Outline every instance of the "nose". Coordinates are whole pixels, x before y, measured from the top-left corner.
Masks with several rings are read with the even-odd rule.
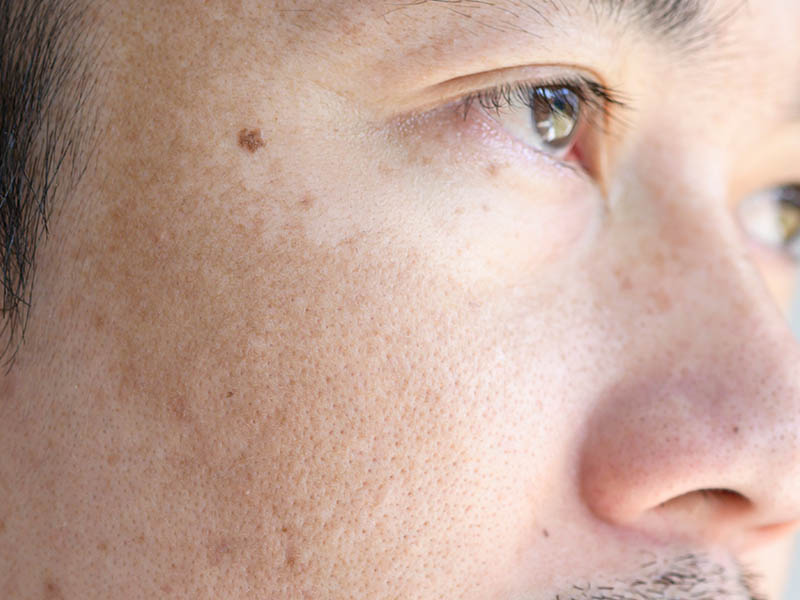
[[[744,251],[742,239],[732,226],[698,228],[699,219],[715,221],[699,213],[666,217],[658,236],[647,236],[647,250],[637,245],[638,266],[620,262],[628,277],[640,280],[624,289],[626,310],[615,323],[618,330],[628,332],[620,374],[596,396],[580,450],[580,484],[582,499],[596,517],[616,525],[645,530],[652,534],[721,543],[742,552],[762,545],[795,529],[800,517],[800,349],[787,324]],[[657,314],[646,307],[656,285],[663,287],[670,306]]]

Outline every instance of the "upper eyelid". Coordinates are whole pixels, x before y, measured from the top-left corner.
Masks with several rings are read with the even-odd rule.
[[[466,93],[448,104],[458,107],[465,119],[472,104],[476,102],[487,110],[528,105],[522,98],[523,93],[536,88],[551,87],[568,87],[578,91],[582,106],[588,106],[589,110],[582,116],[592,128],[600,130],[604,135],[624,132],[629,126],[626,116],[632,109],[630,99],[620,91],[584,74],[582,70],[576,69],[571,71],[562,69],[556,76],[542,76],[503,82]],[[598,116],[602,123],[597,122]]]
[[[593,69],[579,65],[553,62],[554,63],[513,65],[501,68],[457,76],[417,90],[404,97],[397,98],[393,103],[394,109],[384,114],[384,118],[391,122],[401,122],[414,119],[447,107],[464,102],[467,97],[496,88],[524,83],[537,84],[547,81],[582,79],[597,85],[602,89],[612,90],[603,77],[599,76]],[[613,89],[616,98],[622,104],[628,104],[628,98],[618,91]]]

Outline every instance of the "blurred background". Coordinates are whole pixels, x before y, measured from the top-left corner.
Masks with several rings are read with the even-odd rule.
[[[795,552],[793,564],[791,571],[790,579],[785,600],[800,600],[800,535],[795,540]],[[800,339],[800,286],[798,286],[798,291],[795,293],[792,323],[793,329]]]

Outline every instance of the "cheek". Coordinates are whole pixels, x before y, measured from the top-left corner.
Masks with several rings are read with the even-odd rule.
[[[581,342],[558,333],[581,330],[548,303],[558,268],[597,222],[598,204],[575,183],[565,187],[556,177],[530,192],[519,164],[474,154],[469,162],[449,163],[439,156],[394,157],[394,161],[335,169],[335,150],[323,156],[310,153],[306,165],[291,165],[260,187],[271,195],[258,195],[252,186],[223,191],[188,187],[176,201],[160,204],[125,201],[96,217],[95,248],[72,292],[102,284],[98,305],[80,305],[76,319],[86,328],[81,390],[93,389],[99,403],[108,397],[116,412],[135,415],[140,438],[130,450],[145,467],[129,475],[140,487],[138,513],[184,535],[194,551],[163,561],[189,572],[208,572],[245,564],[253,582],[321,598],[326,588],[361,590],[360,597],[415,597],[424,589],[445,590],[448,597],[462,597],[467,586],[488,598],[495,583],[512,571],[521,531],[531,531],[538,494],[558,487],[551,441],[562,437],[571,415],[547,391],[570,389],[566,366],[552,357]],[[193,498],[196,505],[166,513],[176,498]],[[168,184],[145,197],[175,198],[177,192]],[[357,566],[373,564],[380,577]]]
[[[380,161],[373,181],[363,177],[358,186],[369,194],[385,199],[378,229],[385,231],[402,246],[410,245],[424,252],[428,261],[451,273],[465,284],[469,282],[508,286],[523,285],[532,274],[559,268],[586,245],[601,223],[604,204],[596,188],[576,170],[557,163],[544,155],[511,143],[482,120],[467,120],[450,109],[438,118],[421,118],[397,135]],[[354,212],[363,218],[363,209]]]
[[[532,494],[546,484],[552,461],[531,462],[556,427],[541,391],[559,388],[559,369],[551,369],[544,356],[553,355],[557,337],[515,320],[524,311],[506,312],[499,287],[494,298],[472,292],[468,276],[439,262],[446,250],[426,253],[409,243],[414,234],[361,233],[332,246],[308,239],[309,218],[286,218],[287,226],[267,232],[251,219],[229,220],[219,212],[194,221],[193,234],[162,231],[160,251],[138,251],[134,235],[105,274],[126,296],[114,299],[114,340],[106,381],[118,381],[116,394],[125,410],[136,407],[160,433],[146,445],[154,450],[151,467],[159,472],[156,497],[169,498],[189,493],[215,509],[202,516],[207,526],[197,532],[190,513],[173,515],[172,527],[194,532],[193,544],[208,550],[199,561],[207,568],[221,568],[232,560],[247,562],[261,579],[320,597],[322,583],[364,591],[363,597],[410,596],[431,585],[430,572],[451,565],[436,585],[456,598],[464,593],[460,586],[488,585],[511,571],[520,531],[530,531]],[[367,576],[359,569],[341,569],[341,561],[374,565],[382,577]],[[498,556],[488,565],[479,561],[490,549]],[[439,562],[425,568],[431,556]]]

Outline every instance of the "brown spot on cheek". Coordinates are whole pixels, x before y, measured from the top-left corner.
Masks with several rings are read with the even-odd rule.
[[[292,570],[296,569],[297,563],[297,553],[295,548],[290,544],[287,548],[285,557],[286,565]]]
[[[186,398],[179,396],[169,402],[170,408],[173,415],[178,422],[187,422],[191,421],[191,411]]]
[[[663,290],[655,290],[649,295],[655,312],[658,314],[666,313],[672,309],[673,303],[668,293]]]
[[[47,600],[62,600],[64,597],[61,591],[59,586],[53,581],[49,579],[45,581],[44,592],[44,598]]]
[[[299,202],[301,208],[306,211],[310,210],[314,205],[317,199],[311,194],[306,194]]]
[[[547,529],[543,529],[542,531],[543,535],[545,538],[549,538],[549,534],[550,535]]]
[[[265,145],[260,129],[249,129],[245,128],[240,131],[238,135],[238,140],[239,146],[251,153],[254,153]]]
[[[222,539],[211,543],[209,546],[209,564],[213,567],[217,567],[229,556],[233,555],[233,545],[231,541],[226,539]]]

